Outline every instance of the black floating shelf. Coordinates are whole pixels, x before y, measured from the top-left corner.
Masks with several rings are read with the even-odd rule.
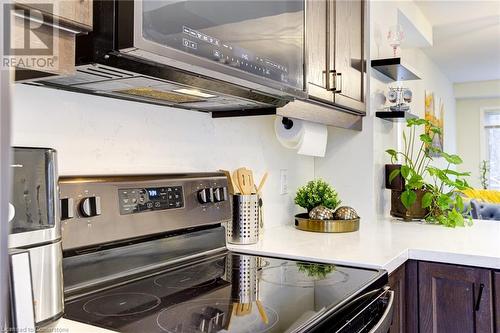
[[[385,59],[376,59],[371,61],[371,66],[378,71],[391,79],[395,81],[418,80],[421,78],[415,74],[401,63],[401,58],[387,58]]]
[[[408,112],[402,111],[377,111],[376,113],[376,117],[380,118],[385,120],[394,122],[405,121],[408,119],[415,119],[419,117],[415,115]]]

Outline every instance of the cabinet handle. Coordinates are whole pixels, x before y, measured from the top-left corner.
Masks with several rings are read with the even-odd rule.
[[[475,311],[479,311],[480,307],[481,300],[482,298],[482,294],[484,289],[484,285],[482,282],[479,287],[478,297],[476,301],[475,307]]]
[[[335,70],[330,70],[328,73],[327,87],[325,88],[329,91],[336,92],[336,78],[337,74]]]
[[[342,91],[342,73],[336,73],[335,80],[335,87],[336,89],[333,91],[336,93],[341,93]],[[339,84],[337,84],[337,79],[339,79]],[[337,89],[337,87],[338,87],[340,88]]]

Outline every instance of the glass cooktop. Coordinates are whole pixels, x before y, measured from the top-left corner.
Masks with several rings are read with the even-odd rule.
[[[173,269],[120,286],[92,294],[65,303],[65,317],[97,326],[122,332],[164,332],[181,333],[246,332],[250,333],[267,332],[292,332],[306,323],[323,314],[367,285],[380,275],[379,271],[324,264],[320,264],[229,253],[222,256],[214,257],[186,267]]]

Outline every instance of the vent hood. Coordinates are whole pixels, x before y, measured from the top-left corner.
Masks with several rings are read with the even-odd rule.
[[[98,64],[77,66],[76,74],[71,76],[54,78],[50,80],[40,81],[38,83],[49,87],[90,94],[161,105],[208,112],[213,112],[257,110],[261,113],[265,111],[270,114],[275,113],[275,108],[286,105],[288,99],[258,93],[249,89],[245,89],[211,79],[194,76],[186,73],[179,73],[174,70],[153,65],[141,64],[141,73],[156,74],[156,77],[115,67]],[[135,61],[127,60],[119,63],[132,63]]]

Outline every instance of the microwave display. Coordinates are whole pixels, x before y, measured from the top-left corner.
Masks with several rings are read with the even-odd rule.
[[[143,8],[142,32],[143,38],[157,44],[184,52],[267,79],[272,80],[299,90],[303,88],[304,22],[304,1],[292,0],[260,1],[173,1],[143,0]]]

